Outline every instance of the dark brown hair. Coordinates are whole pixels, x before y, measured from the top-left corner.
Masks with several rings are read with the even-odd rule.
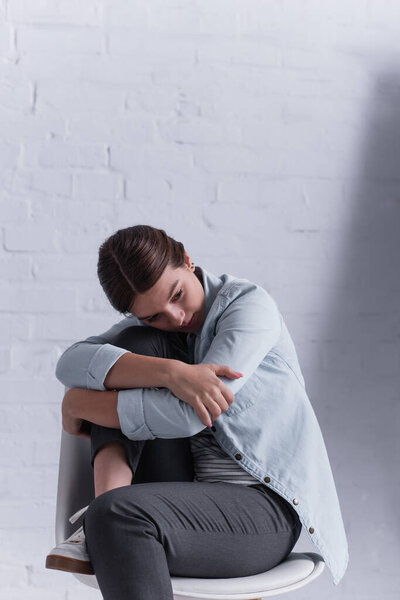
[[[117,231],[104,241],[99,249],[97,272],[100,283],[111,305],[119,312],[125,315],[131,314],[129,310],[137,294],[145,292],[155,285],[167,266],[178,268],[185,264],[184,245],[168,236],[163,229],[158,229],[148,225],[135,225]]]

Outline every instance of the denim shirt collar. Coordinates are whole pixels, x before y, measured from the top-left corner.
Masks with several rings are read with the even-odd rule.
[[[223,286],[223,282],[220,277],[218,277],[200,266],[196,266],[194,272],[202,284],[205,296],[205,322],[218,293]],[[204,325],[203,323],[202,329],[188,334],[189,339],[193,336],[201,338]]]

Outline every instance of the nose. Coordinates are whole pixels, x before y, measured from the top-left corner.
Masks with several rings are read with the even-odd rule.
[[[170,320],[172,323],[174,327],[182,327],[182,326],[185,321],[185,313],[182,309],[176,308],[175,311],[172,307],[171,309],[170,316]]]

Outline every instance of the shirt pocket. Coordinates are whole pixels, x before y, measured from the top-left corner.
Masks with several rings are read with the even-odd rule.
[[[235,395],[235,400],[223,414],[229,417],[234,416],[246,410],[257,402],[262,393],[265,392],[265,383],[262,375],[257,369],[240,390]]]

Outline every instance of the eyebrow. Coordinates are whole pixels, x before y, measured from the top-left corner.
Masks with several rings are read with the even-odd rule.
[[[169,295],[167,299],[168,302],[171,298],[173,294],[176,287],[180,280],[178,278],[172,285],[170,289]],[[146,320],[151,318],[157,314],[159,313],[154,313],[156,314],[145,317],[136,317],[141,320]]]

